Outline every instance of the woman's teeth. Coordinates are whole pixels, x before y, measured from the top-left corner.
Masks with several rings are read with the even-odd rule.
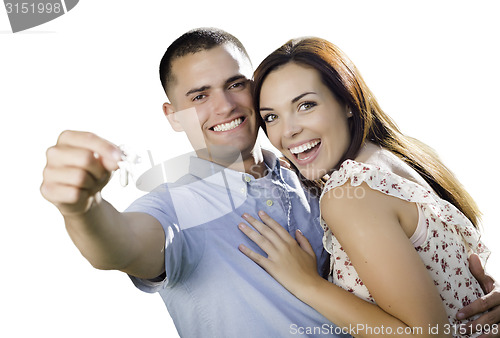
[[[213,127],[213,130],[218,132],[221,131],[226,131],[231,130],[235,128],[240,125],[243,121],[243,119],[242,118],[238,118],[228,123],[220,124]]]
[[[296,155],[304,152],[311,149],[316,146],[320,143],[320,140],[316,140],[309,142],[293,148],[289,148],[291,153]]]

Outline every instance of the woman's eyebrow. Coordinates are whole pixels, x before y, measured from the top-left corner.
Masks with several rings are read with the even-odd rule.
[[[308,92],[301,94],[296,97],[290,101],[292,102],[290,103],[294,103],[301,99],[303,97],[310,94],[317,94],[314,92]]]
[[[306,92],[304,93],[299,95],[291,100],[291,102],[292,104],[296,102],[305,96],[311,94],[317,94],[314,92]],[[262,107],[258,110],[261,111],[271,111],[274,109],[266,107]]]

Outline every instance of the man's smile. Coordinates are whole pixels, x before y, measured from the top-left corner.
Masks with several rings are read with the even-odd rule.
[[[245,119],[244,117],[239,117],[229,122],[218,124],[210,128],[212,130],[218,132],[223,132],[228,131],[234,129],[240,125]]]

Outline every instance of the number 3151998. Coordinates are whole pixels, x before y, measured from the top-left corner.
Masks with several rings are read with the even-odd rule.
[[[499,324],[488,325],[484,325],[478,324],[474,326],[469,324],[461,325],[456,326],[447,324],[445,327],[445,334],[461,335],[465,335],[467,332],[467,328],[480,334],[495,334],[495,335],[499,333]]]
[[[34,14],[38,13],[39,14],[45,13],[47,14],[54,13],[58,14],[63,10],[60,2],[50,3],[37,3],[39,4],[31,3],[9,3],[5,3],[8,15],[12,13],[19,14],[27,14],[29,13]]]

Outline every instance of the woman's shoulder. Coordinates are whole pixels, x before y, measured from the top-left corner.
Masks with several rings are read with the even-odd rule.
[[[416,212],[416,208],[408,209],[408,202],[385,193],[371,187],[367,182],[363,181],[355,184],[351,181],[348,181],[342,185],[329,190],[323,195],[320,201],[320,208],[321,216],[325,224],[332,232],[335,227],[336,234],[345,231],[365,231],[366,227],[377,226],[381,223],[386,224],[396,224],[403,211]]]
[[[432,198],[429,191],[417,184],[397,175],[391,170],[374,165],[347,159],[336,172],[331,175],[330,179],[326,184],[320,200],[320,206],[322,217],[330,227],[333,223],[337,227],[343,224],[349,227],[354,223],[358,224],[372,224],[374,220],[388,222],[405,219],[404,226],[405,232],[409,237],[413,234],[418,217],[417,210],[413,202],[431,202]]]
[[[322,211],[329,210],[342,217],[348,214],[356,214],[357,210],[377,209],[383,206],[387,206],[394,203],[389,195],[390,190],[387,185],[393,185],[393,179],[389,178],[390,173],[387,169],[370,163],[366,163],[348,159],[344,161],[336,171],[331,174],[323,189],[320,199],[320,204]]]
[[[429,191],[432,191],[431,187],[418,172],[392,152],[378,145],[369,142],[363,146],[356,158],[352,160],[350,159],[346,160],[340,165],[339,169],[333,172],[325,185],[324,192],[350,181],[352,185],[357,185],[364,181],[373,181],[379,178],[378,182],[383,185],[388,181],[399,181],[403,180],[414,183]]]
[[[322,204],[324,200],[334,199],[338,203],[343,198],[348,200],[341,203],[357,202],[359,196],[369,197],[373,196],[372,203],[378,200],[386,201],[391,200],[382,196],[393,197],[408,202],[432,202],[433,198],[433,194],[432,190],[427,183],[415,170],[389,151],[377,146],[371,145],[371,152],[362,151],[358,157],[354,160],[347,160],[343,162],[337,170],[333,172],[325,185],[320,199]],[[355,201],[349,201],[350,198]],[[360,158],[363,162],[359,161]]]
[[[418,184],[431,191],[431,188],[422,176],[413,168],[392,152],[378,145],[368,142],[361,150],[355,161],[374,166],[380,170],[388,172],[410,181]]]
[[[323,191],[320,202],[321,209],[335,210],[336,213],[344,214],[347,212],[356,212],[359,208],[375,206],[390,203],[386,194],[382,193],[379,190],[371,188],[368,183],[363,180],[356,180],[354,176],[354,180],[348,180],[344,183],[340,185],[336,184],[331,187]]]

